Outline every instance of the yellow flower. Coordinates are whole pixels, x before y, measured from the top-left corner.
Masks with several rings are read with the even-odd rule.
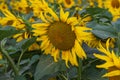
[[[6,3],[5,2],[1,2],[3,3],[0,3],[0,10],[3,11],[8,9],[8,7]]]
[[[28,4],[27,0],[14,1],[14,0],[10,2],[10,6],[11,5],[13,10],[16,10],[23,13],[28,13],[32,10],[31,9]]]
[[[20,33],[13,36],[13,38],[15,38],[17,42],[19,42],[25,39],[31,38],[32,37],[29,31],[29,33],[27,32],[23,32],[25,33]],[[28,49],[29,51],[38,50],[40,49],[38,44],[36,42],[32,44]]]
[[[9,25],[16,28],[18,30],[24,30],[25,32],[17,34],[16,34],[12,37],[15,38],[17,42],[19,42],[23,40],[23,39],[27,39],[32,37],[31,34],[31,33],[29,30],[28,32],[25,24],[24,21],[20,18],[12,14],[10,11],[6,10],[2,12],[4,13],[5,16],[6,17],[2,17],[0,20],[1,20],[0,23],[2,26],[6,26]],[[34,43],[34,44],[30,46],[29,50],[38,50],[39,48],[40,47],[36,44],[38,43]],[[34,22],[32,21],[34,21],[31,17],[28,21]]]
[[[98,7],[103,8],[103,2],[104,4],[103,0],[97,0],[98,6]]]
[[[103,3],[103,5],[102,7],[105,6],[103,7],[107,9],[112,13],[113,17],[113,21],[116,21],[119,17],[120,19],[120,0],[105,0]],[[99,0],[99,1],[100,1],[101,0]]]
[[[30,0],[31,6],[29,7],[33,9],[34,16],[39,17],[37,18],[41,18],[40,15],[41,13],[47,11],[48,7],[48,3],[46,2],[45,1],[45,0]]]
[[[104,55],[100,54],[94,54],[94,56],[104,61],[105,61],[105,63],[100,65],[95,66],[98,68],[104,68],[108,70],[108,74],[107,72],[104,76],[103,74],[103,77],[109,77],[110,79],[111,80],[119,80],[120,78],[120,57],[116,55],[114,51],[112,50],[111,52],[109,49],[109,40],[111,39],[108,39],[106,43],[106,48],[104,48],[100,43],[100,47],[97,49],[102,52],[103,52]]]
[[[63,0],[55,0],[58,2],[56,3],[60,3],[59,4],[63,2]]]
[[[92,7],[94,6],[94,0],[88,0],[89,6]]]
[[[62,0],[48,0],[49,3],[56,3],[60,4],[64,1]]]
[[[69,12],[64,12],[62,7],[60,5],[60,17],[58,17],[56,13],[50,8],[49,9],[49,15],[48,14],[46,18],[46,15],[42,14],[41,13],[41,18],[43,22],[44,23],[37,23],[32,25],[33,29],[34,27],[33,33],[34,31],[34,36],[38,36],[37,40],[40,41],[41,41],[41,43],[40,47],[42,51],[44,51],[45,54],[50,54],[54,57],[54,61],[56,62],[59,60],[57,59],[63,58],[61,59],[65,60],[67,66],[68,66],[68,62],[69,62],[73,65],[78,66],[77,60],[77,56],[82,59],[86,58],[86,55],[84,51],[81,46],[82,44],[82,40],[86,39],[90,39],[89,37],[90,33],[84,32],[84,30],[89,30],[89,28],[78,26],[80,25],[76,25],[78,24],[77,17],[67,17],[69,16]],[[47,17],[49,16],[49,18]]]
[[[90,16],[85,15],[84,19],[83,17],[82,19],[80,15],[77,16],[77,17],[80,25],[84,27],[85,25],[86,27],[86,24],[92,20],[92,17]]]
[[[70,7],[74,6],[75,3],[74,0],[63,0],[64,7],[68,8],[72,8]]]
[[[6,11],[2,11],[5,16],[6,17],[2,17],[0,23],[2,26],[10,25],[11,26],[15,27],[17,29],[23,29],[25,26],[24,22],[22,21],[23,20],[19,18],[12,14],[9,10],[4,10]]]
[[[108,39],[103,40],[99,38],[97,38],[97,37],[93,35],[92,40],[84,41],[88,44],[87,45],[93,48],[97,48],[99,45],[100,42],[103,47],[107,46],[106,45],[106,42]],[[109,44],[111,48],[114,48],[115,40],[114,38],[110,38],[110,43]]]

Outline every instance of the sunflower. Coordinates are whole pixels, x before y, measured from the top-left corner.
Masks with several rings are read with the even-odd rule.
[[[8,9],[8,7],[6,3],[4,2],[0,2],[0,10],[3,11]]]
[[[33,11],[34,16],[40,18],[41,13],[47,11],[48,7],[48,3],[44,1],[46,0],[29,0],[30,4],[31,3],[30,7]]]
[[[70,7],[74,6],[75,2],[74,0],[63,0],[64,7],[68,8],[72,8]]]
[[[12,9],[22,13],[28,13],[33,9],[31,9],[27,0],[20,0],[18,1],[14,0],[10,2],[10,4],[12,7]]]
[[[114,46],[115,42],[115,39],[114,38],[103,39],[97,38],[97,37],[93,35],[93,36],[92,40],[83,41],[90,47],[95,48],[97,48],[99,45],[100,42],[102,46],[105,47],[106,45],[106,41],[109,39],[110,39],[110,43],[109,44],[111,48],[114,48],[115,44]]]
[[[12,37],[16,39],[16,42],[19,42],[25,39],[32,38],[32,33],[25,31],[25,32],[17,34],[16,34]],[[36,42],[32,44],[28,49],[29,51],[38,50],[40,49],[38,44]]]
[[[120,0],[105,0],[103,4],[105,8],[106,8],[110,11],[113,16],[113,21],[116,21],[119,17],[120,19]]]
[[[13,14],[8,10],[4,10],[6,11],[3,11],[3,13],[5,16],[6,17],[1,17],[1,19],[0,20],[1,20],[0,24],[4,27],[9,25],[16,28],[18,30],[23,30],[24,32],[17,34],[13,35],[13,38],[16,39],[17,42],[19,42],[25,39],[31,38],[32,37],[31,33],[32,34],[29,30],[28,32],[27,29],[26,25],[23,20],[19,17],[18,17]],[[39,45],[36,43],[32,43],[34,44],[30,46],[28,50],[30,51],[33,50],[38,50],[39,49]],[[31,17],[28,21],[34,22],[32,21],[34,21]]]
[[[95,66],[98,68],[104,68],[108,70],[108,74],[107,72],[104,76],[103,74],[103,77],[109,77],[110,80],[119,80],[120,78],[120,57],[116,55],[114,51],[112,50],[111,52],[109,49],[109,40],[111,39],[108,39],[106,43],[106,48],[104,48],[100,43],[100,47],[97,49],[102,52],[103,52],[104,55],[100,54],[94,54],[94,56],[100,59],[105,61],[105,63],[100,65]]]
[[[56,3],[60,4],[64,1],[62,0],[48,0],[49,3]]]
[[[23,20],[17,17],[13,14],[7,9],[8,10],[3,10],[2,12],[5,16],[6,17],[2,17],[0,23],[2,26],[10,25],[11,26],[15,27],[17,29],[23,29],[25,26],[24,22],[22,21]]]
[[[97,0],[96,3],[97,1],[97,6],[101,8],[103,8],[103,5],[104,1],[102,0]]]
[[[41,14],[41,20],[44,22],[40,23],[37,23],[32,25],[32,27],[35,29],[33,30],[34,34],[32,35],[37,36],[38,36],[37,40],[40,41],[41,41],[41,43],[40,47],[42,51],[44,51],[45,54],[50,54],[54,57],[54,61],[56,62],[59,60],[57,59],[63,58],[61,59],[65,60],[67,66],[68,66],[68,62],[69,62],[73,65],[78,66],[77,60],[77,56],[82,59],[86,58],[86,55],[82,47],[81,48],[82,42],[82,40],[85,39],[90,39],[90,37],[89,37],[91,34],[92,33],[84,32],[84,30],[89,30],[89,28],[83,27],[78,26],[80,25],[76,25],[78,24],[77,17],[69,17],[68,19],[69,13],[70,12],[64,12],[62,7],[60,5],[60,17],[58,17],[56,13],[50,8],[49,9],[49,15],[47,15],[51,17],[47,18],[46,17],[44,14]]]
[[[94,6],[94,0],[88,0],[89,6],[92,7]]]

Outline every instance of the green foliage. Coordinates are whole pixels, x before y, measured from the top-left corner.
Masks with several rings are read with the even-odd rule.
[[[60,71],[64,71],[66,68],[64,63],[62,62],[64,61],[54,62],[51,56],[48,56],[45,55],[41,56],[37,65],[36,70],[34,75],[34,79],[37,80],[43,79],[41,78],[44,77],[46,75],[54,74],[56,72]]]
[[[94,19],[98,19],[98,20],[103,18],[107,18],[110,22],[112,19],[113,18],[111,13],[109,12],[107,11],[109,10],[102,8],[96,7],[94,8],[88,8],[86,9],[86,13],[93,17]]]
[[[25,39],[20,42],[16,44],[17,47],[23,51],[25,51],[36,41],[36,37],[32,37],[32,38]]]
[[[13,79],[16,80],[27,80],[22,76],[17,76]]]
[[[102,78],[101,76],[105,74],[106,72],[107,71],[102,69],[98,69],[97,70],[96,65],[103,63],[101,62],[97,59],[93,58],[88,58],[88,59],[84,61],[84,65],[85,65],[83,68],[82,77],[83,79],[81,80],[108,80],[108,78]],[[92,66],[91,67],[91,65],[92,65]]]
[[[87,55],[87,59],[79,61],[80,66],[72,66],[68,61],[69,67],[66,67],[65,63],[66,62],[60,59],[56,63],[50,55],[44,55],[44,53],[41,49],[35,50],[29,50],[29,48],[32,44],[37,43],[40,47],[40,40],[38,43],[37,38],[41,36],[34,37],[33,32],[32,24],[35,23],[41,23],[43,19],[40,19],[41,16],[42,14],[47,18],[48,18],[49,12],[45,13],[44,13],[44,10],[40,9],[39,10],[43,11],[42,13],[43,14],[39,13],[38,13],[40,16],[35,16],[33,11],[27,12],[29,13],[24,13],[12,10],[12,8],[9,3],[13,0],[6,0],[6,2],[9,8],[11,13],[15,13],[16,14],[12,14],[17,18],[14,20],[17,20],[23,24],[24,24],[24,29],[20,28],[19,30],[16,26],[12,26],[7,24],[4,27],[1,23],[0,26],[0,45],[1,47],[0,52],[0,56],[2,56],[2,59],[0,59],[0,80],[48,80],[51,78],[55,78],[55,80],[80,80],[81,77],[81,80],[108,80],[108,78],[104,78],[101,76],[107,72],[107,71],[103,69],[99,69],[95,66],[103,63],[103,61],[97,59],[93,56],[93,52],[94,53],[102,54],[96,49],[98,48],[92,48],[83,43],[82,47],[85,51]],[[76,17],[79,21],[79,17],[81,17],[80,19],[81,21],[87,17],[91,17],[91,21],[87,22],[84,23],[86,23],[86,27],[88,27],[92,29],[91,31],[93,35],[95,35],[96,38],[100,40],[105,40],[109,38],[113,38],[116,40],[116,44],[114,49],[116,50],[116,55],[120,57],[120,18],[116,21],[112,21],[114,16],[108,10],[108,9],[96,7],[98,6],[96,5],[93,7],[86,7],[91,4],[87,2],[89,0],[80,0],[84,3],[75,5],[70,8],[65,8],[64,4],[62,2],[61,7],[62,5],[65,12],[69,12],[69,16]],[[49,3],[48,6],[61,18],[59,14],[60,9],[59,8],[60,4],[57,3],[58,0],[54,0],[55,3]],[[17,40],[12,37],[15,35],[21,33],[23,34],[21,37],[24,38],[24,39],[19,42],[15,42]],[[6,17],[0,9],[0,19]],[[30,38],[28,35],[27,40],[24,35],[24,34],[24,32],[30,33]],[[50,16],[52,20],[48,19],[46,19],[50,22],[54,20],[51,16],[54,15],[55,18],[57,16],[53,14]],[[72,0],[76,3],[77,3],[78,0]],[[29,5],[31,6],[31,4],[28,0],[27,0]],[[35,19],[31,22],[30,19]],[[62,57],[61,54],[58,56]],[[81,7],[83,8],[81,11]],[[83,25],[85,24],[81,24],[79,25]],[[74,21],[73,24],[71,25],[74,25]],[[7,21],[7,20],[8,19],[4,20]],[[16,0],[19,1],[21,0]],[[48,1],[50,0],[45,0]],[[1,1],[0,4],[1,6]],[[31,7],[29,8],[32,9]]]
[[[13,35],[21,32],[20,30],[16,30],[16,29],[10,26],[7,26],[3,28],[0,28],[0,40],[1,40],[8,37],[13,36]]]
[[[93,28],[92,33],[96,35],[98,37],[102,39],[106,39],[110,37],[115,38],[117,37],[117,34],[113,26],[111,25],[103,25],[97,24],[99,25],[95,25]]]

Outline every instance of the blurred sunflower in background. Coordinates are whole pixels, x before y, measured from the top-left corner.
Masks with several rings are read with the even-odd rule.
[[[120,78],[120,56],[119,55],[115,55],[117,54],[112,50],[111,52],[109,49],[110,45],[109,44],[110,39],[108,39],[106,43],[106,48],[105,48],[100,44],[99,48],[97,49],[103,53],[103,55],[101,54],[96,54],[95,52],[94,56],[97,57],[97,58],[102,60],[106,62],[100,65],[95,66],[98,68],[103,68],[108,70],[108,72],[104,75],[102,76],[105,77],[109,77],[109,80],[119,80]]]
[[[28,13],[31,11],[32,11],[32,10],[29,5],[30,3],[29,4],[28,0],[18,0],[20,1],[16,0],[14,0],[10,2],[10,6],[12,7],[12,10],[16,11],[27,14]]]
[[[48,7],[48,3],[46,2],[44,1],[46,0],[31,0],[29,1],[31,5],[30,6],[30,7],[32,10],[35,17],[40,18],[42,18],[39,16],[43,13],[47,12]]]
[[[29,32],[25,23],[22,19],[23,18],[21,18],[18,16],[17,16],[10,12],[11,11],[7,9],[2,11],[5,16],[3,17],[1,17],[0,25],[4,26],[2,27],[8,26],[16,28],[17,30],[21,30],[22,31],[23,29],[23,32],[18,34],[16,34],[12,37],[15,38],[17,42],[19,42],[25,39],[31,38],[32,34],[30,31]],[[34,43],[34,44],[30,46],[29,50],[38,50],[39,49],[39,45],[36,44],[38,43]],[[29,20],[29,21],[33,22],[34,21],[31,17]]]
[[[64,7],[66,8],[70,8],[75,5],[75,1],[73,0],[63,0]]]
[[[26,42],[28,38],[28,40],[24,47],[28,46],[29,42],[33,43],[30,40],[35,38],[37,40],[27,49],[28,53],[32,53],[34,54],[28,54],[31,56],[30,57],[25,54],[24,58],[22,58],[21,56],[24,54],[21,54],[18,63],[18,73],[20,73],[20,78],[23,73],[27,74],[28,75],[23,75],[23,77],[28,78],[30,74],[30,79],[36,79],[36,80],[41,76],[41,79],[45,77],[46,79],[51,80],[63,79],[63,78],[67,79],[84,79],[86,80],[95,77],[96,79],[96,76],[91,76],[91,75],[96,74],[97,71],[100,75],[101,73],[94,69],[94,73],[87,77],[86,78],[86,74],[88,74],[89,70],[93,71],[93,66],[97,64],[91,65],[95,62],[92,61],[97,59],[96,58],[100,59],[100,62],[104,60],[103,64],[98,65],[95,67],[100,68],[107,69],[107,73],[102,77],[107,77],[111,80],[119,80],[120,78],[120,57],[117,52],[109,49],[118,48],[118,45],[116,48],[117,41],[116,37],[118,38],[119,34],[119,30],[113,31],[114,32],[111,31],[115,29],[108,30],[112,27],[108,28],[105,28],[104,25],[107,25],[115,21],[120,18],[120,0],[0,0],[0,26],[1,30],[5,28],[11,27],[17,29],[13,31],[19,30],[21,32],[14,35],[7,38],[7,39],[12,38],[13,41],[14,39],[13,45],[15,41],[21,45],[22,46],[20,42],[25,40]],[[96,35],[93,31],[95,26],[100,24],[103,24],[99,26],[105,29],[103,30],[107,30],[110,31],[110,34],[108,33],[107,37],[104,38],[104,35],[106,36],[107,32],[106,34],[102,32],[98,34],[99,28],[96,32]],[[27,58],[31,58],[30,66],[28,65],[29,70],[25,67],[26,71],[22,72],[24,73],[19,72],[20,70],[25,69],[21,67],[23,66],[27,66],[20,63],[25,58],[27,59]],[[12,47],[12,41],[8,41],[5,46],[6,51],[11,54],[14,47]],[[51,55],[54,60],[54,61],[50,58],[51,60],[48,59],[43,57],[43,61],[46,61],[44,62],[39,64],[44,53],[46,55]],[[93,48],[98,50],[104,54],[95,54],[99,51],[95,51],[94,58],[93,55],[94,54],[89,55],[90,52],[91,54]],[[67,68],[63,65],[59,64],[58,60],[63,60],[67,67]],[[3,53],[0,53],[0,60],[2,61],[4,59],[4,55],[1,55]],[[51,70],[55,68],[54,67],[58,67],[58,69],[58,71],[53,71]],[[114,27],[119,29],[118,26],[120,25],[115,23]],[[80,63],[84,65],[79,65],[79,59],[80,57],[82,63]],[[71,72],[76,74],[74,78],[74,74],[72,78],[71,76]],[[61,68],[65,67],[66,69],[62,71],[59,68],[60,67]],[[6,49],[7,43],[9,47],[9,42],[11,47],[7,49],[7,47]],[[72,69],[73,68],[77,69],[76,71],[71,71]],[[34,72],[31,71],[31,67],[33,69],[34,66]],[[41,68],[44,68],[45,70],[42,71],[41,72]],[[16,51],[20,51],[17,47],[17,50],[15,47]],[[34,52],[37,53],[41,53],[39,54],[35,55]],[[50,67],[47,69],[45,68],[49,66],[50,63]],[[15,54],[19,53],[14,51],[13,53],[15,52]],[[88,58],[87,60],[86,58],[88,53]],[[113,21],[111,21],[112,19],[112,15],[113,17]],[[14,54],[13,58],[10,54],[14,61]],[[1,67],[4,64],[0,64]],[[77,75],[76,73],[78,69],[78,73]],[[87,46],[83,44],[87,44],[88,46]],[[16,64],[16,60],[15,60],[15,66]],[[36,64],[33,66],[34,62]],[[43,65],[48,65],[44,67]],[[73,65],[71,66],[69,68],[69,65]],[[84,59],[86,59],[86,60],[82,61]],[[51,64],[52,61],[53,66]],[[41,75],[42,73],[43,75],[42,77]],[[88,48],[89,45],[90,48]],[[86,50],[87,53],[85,53]],[[35,50],[37,51],[32,51]],[[91,56],[92,55],[92,60]],[[58,62],[57,64],[55,63]],[[89,65],[87,64],[90,63]],[[47,70],[49,69],[50,71]],[[38,73],[40,72],[41,74]],[[69,74],[70,71],[70,76]],[[81,75],[82,72],[82,77]],[[37,75],[39,74],[40,76]]]
[[[113,17],[113,21],[116,21],[119,17],[120,19],[120,0],[98,0],[98,5],[99,7],[108,9],[108,11],[110,11]]]
[[[102,46],[105,47],[106,45],[106,41],[109,39],[110,39],[110,43],[109,44],[111,48],[114,48],[115,44],[115,39],[113,38],[103,39],[101,39],[93,35],[93,36],[92,40],[83,41],[90,47],[93,48],[97,48],[99,45],[100,42]]]
[[[7,2],[2,1],[1,3],[0,1],[0,10],[3,11],[8,9],[8,7],[6,3]]]
[[[78,66],[77,60],[77,56],[82,59],[86,58],[86,55],[82,47],[82,41],[87,39],[87,40],[91,39],[90,37],[91,33],[86,32],[83,30],[90,30],[90,29],[85,27],[81,27],[78,23],[77,17],[69,17],[69,12],[64,12],[63,8],[60,5],[60,18],[50,7],[48,10],[49,15],[48,15],[42,14],[41,17],[41,21],[42,19],[43,23],[37,23],[32,25],[33,29],[34,27],[33,33],[34,31],[34,36],[38,36],[37,41],[41,41],[41,43],[40,47],[42,51],[44,51],[45,54],[51,54],[54,58],[55,63],[58,59],[63,58],[61,59],[65,60],[67,66],[68,66],[68,62],[69,62],[73,65]],[[49,16],[49,19],[48,17]]]

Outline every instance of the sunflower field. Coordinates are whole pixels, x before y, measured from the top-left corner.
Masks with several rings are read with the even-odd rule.
[[[120,0],[0,0],[0,80],[120,80]]]

